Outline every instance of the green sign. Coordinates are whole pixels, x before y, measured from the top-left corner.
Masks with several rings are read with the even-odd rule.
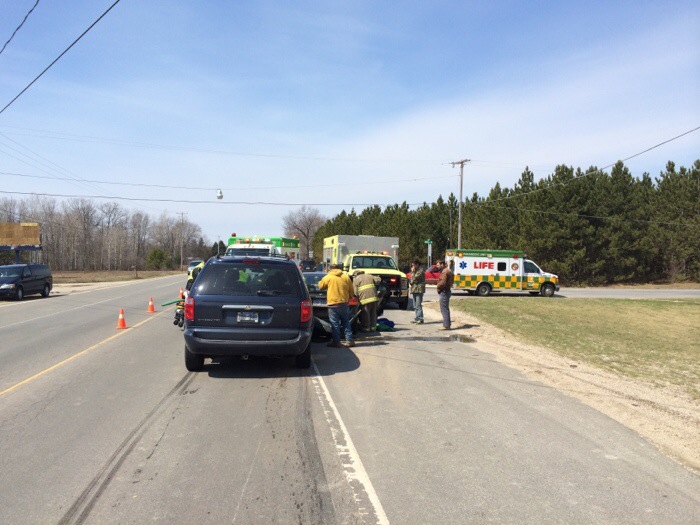
[[[433,244],[433,241],[431,240],[425,240],[424,243],[427,244]]]

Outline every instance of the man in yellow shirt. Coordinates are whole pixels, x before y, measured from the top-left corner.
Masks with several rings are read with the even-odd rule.
[[[323,290],[327,290],[327,303],[329,315],[329,319],[332,330],[332,341],[326,346],[338,348],[342,347],[341,342],[341,328],[343,328],[345,333],[345,346],[351,347],[355,346],[350,320],[349,301],[354,293],[353,284],[348,275],[344,273],[340,264],[336,264],[331,266],[326,276],[324,276],[318,284],[319,289]]]

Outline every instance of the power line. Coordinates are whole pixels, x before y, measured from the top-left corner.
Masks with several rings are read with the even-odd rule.
[[[589,172],[568,181],[553,184],[527,192],[515,194],[495,200],[494,202],[498,202],[536,193],[556,187],[566,185],[591,175],[603,173],[607,169],[613,167],[618,161],[616,161],[600,169]],[[631,159],[639,156],[663,145],[671,142],[696,131],[700,130],[700,126],[666,140],[621,160],[621,162],[625,162]]]
[[[165,189],[197,190],[208,191],[216,191],[220,189],[223,191],[238,191],[261,190],[284,189],[297,189],[327,187],[356,186],[360,182],[356,180],[346,183],[301,185],[289,186],[275,186],[274,188],[269,186],[245,187],[227,188],[218,186],[214,187],[197,187],[185,186],[163,185],[140,183],[134,183],[110,181],[104,181],[78,178],[58,177],[50,177],[38,175],[33,175],[8,172],[0,172],[0,174],[20,177],[81,182],[134,187],[145,187]],[[454,178],[455,175],[444,176],[402,179],[375,181],[367,182],[372,185],[401,183],[450,178]]]
[[[0,54],[2,54],[7,46],[11,41],[19,30],[23,25],[29,16],[33,11],[35,9],[39,2],[39,0],[36,0],[35,4],[34,5],[24,17],[22,21],[19,25],[14,31],[10,37],[0,50]]]
[[[470,205],[506,209],[516,212],[523,212],[607,220],[677,226],[688,226],[693,223],[666,222],[601,216],[524,209],[499,206],[488,203],[470,203]],[[213,200],[198,201],[194,200],[162,199],[129,198],[125,197],[114,197],[98,195],[78,195],[20,192],[6,191],[0,190],[0,194],[11,194],[31,196],[70,198],[107,199],[131,201],[147,201],[192,204],[213,204]],[[289,206],[346,206],[357,207],[380,206],[390,206],[396,204],[360,203],[301,203],[254,201],[217,201],[216,205]],[[407,203],[408,206],[422,206],[424,203]]]
[[[90,143],[119,145],[152,149],[160,149],[172,151],[194,152],[256,158],[264,158],[288,160],[339,162],[391,164],[413,164],[417,163],[444,164],[442,160],[434,159],[408,159],[404,158],[398,159],[356,158],[336,157],[316,155],[292,155],[261,153],[255,153],[207,148],[186,147],[163,144],[147,143],[92,136],[78,135],[14,126],[2,126],[8,128],[39,132],[45,135],[37,135],[26,133],[11,133],[6,131],[3,133],[24,136],[31,136],[41,138],[48,138],[69,141]]]
[[[23,94],[49,69],[61,58],[86,34],[121,0],[117,0],[74,41],[36,77],[0,111],[0,115]]]

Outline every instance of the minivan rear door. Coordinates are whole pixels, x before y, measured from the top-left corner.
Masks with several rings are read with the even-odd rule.
[[[208,265],[203,269],[191,294],[195,302],[194,321],[188,322],[188,326],[196,327],[198,336],[204,338],[240,340],[288,340],[298,337],[301,315],[301,302],[306,298],[296,265],[254,259],[254,260],[220,261]]]

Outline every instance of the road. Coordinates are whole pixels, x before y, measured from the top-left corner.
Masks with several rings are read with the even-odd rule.
[[[318,342],[313,347],[314,366],[309,372],[295,369],[291,360],[249,360],[209,364],[198,374],[185,372],[181,331],[172,325],[172,310],[157,306],[157,314],[146,314],[149,296],[158,305],[175,297],[184,278],[177,276],[76,293],[0,304],[0,523],[275,523],[330,524],[373,523],[416,524],[486,523],[697,523],[700,512],[700,478],[657,451],[639,436],[593,409],[499,363],[476,343],[463,343],[439,333],[437,320],[418,327],[408,324],[412,314],[389,308],[385,314],[398,323],[396,332],[362,340],[352,349],[331,349]],[[128,330],[115,330],[119,308],[124,308]]]

